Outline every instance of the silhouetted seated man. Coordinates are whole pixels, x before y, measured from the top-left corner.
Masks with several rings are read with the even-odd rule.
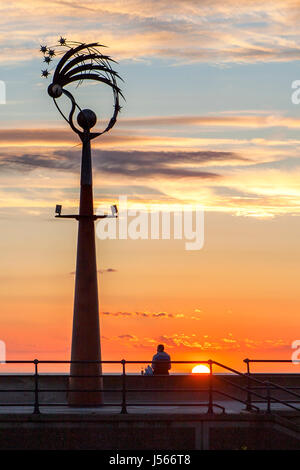
[[[154,355],[152,359],[152,364],[153,374],[156,375],[162,375],[169,374],[169,370],[171,369],[170,356],[164,350],[164,345],[160,344],[157,347],[157,354]]]

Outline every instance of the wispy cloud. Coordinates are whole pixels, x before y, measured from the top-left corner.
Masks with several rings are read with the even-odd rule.
[[[166,312],[142,312],[138,311],[134,312],[123,312],[125,311],[113,312],[105,311],[104,310],[103,315],[107,316],[122,317],[131,317],[143,319],[149,318],[156,319],[166,319],[183,318],[187,316],[183,314],[174,314]]]
[[[214,152],[210,151],[188,152],[166,152],[120,151],[101,151],[95,148],[94,153],[94,165],[96,169],[102,172],[113,174],[138,177],[159,176],[182,178],[207,178],[213,179],[219,176],[215,173],[202,170],[196,167],[205,162],[216,162],[246,161],[241,157],[229,152]],[[0,153],[0,166],[7,168],[11,168],[23,170],[31,170],[35,168],[47,168],[69,170],[78,169],[80,152],[68,151],[55,151],[50,154],[25,153],[17,155]]]
[[[208,62],[212,63],[284,61],[297,60],[300,56],[298,23],[300,8],[296,1],[288,0],[268,0],[262,3],[257,0],[245,0],[238,3],[232,1],[222,2],[218,0],[212,3],[205,0],[200,2],[193,0],[168,2],[151,0],[145,2],[141,0],[132,0],[125,2],[114,0],[107,2],[100,0],[88,0],[83,3],[78,1],[55,1],[50,9],[47,0],[31,0],[24,2],[20,0],[15,0],[0,7],[1,19],[1,32],[0,39],[2,43],[1,60],[15,62],[27,60],[37,55],[37,44],[42,41],[52,44],[57,36],[57,32],[67,32],[73,40],[94,40],[97,36],[102,43],[110,45],[114,55],[122,59],[149,59],[158,57],[178,62]]]
[[[117,272],[117,270],[113,268],[108,268],[104,269],[100,269],[99,272],[99,273],[103,274],[104,273],[113,273]]]
[[[205,335],[194,334],[181,333],[163,334],[157,336],[149,337],[137,336],[131,333],[126,333],[115,337],[111,337],[109,341],[129,341],[134,348],[147,348],[152,349],[155,344],[163,343],[167,349],[171,349],[173,352],[185,350],[191,352],[197,352],[202,351],[208,353],[227,351],[243,351],[252,350],[269,351],[290,350],[290,342],[280,338],[268,338],[259,340],[247,338],[235,338],[230,333],[224,337],[221,336],[209,337]]]
[[[246,113],[226,115],[217,115],[195,116],[155,116],[139,118],[130,118],[122,119],[119,124],[120,127],[130,127],[134,128],[139,127],[148,128],[175,127],[179,126],[214,127],[229,127],[246,128],[250,129],[255,128],[267,128],[280,127],[294,129],[300,128],[300,119],[298,118],[286,116],[278,113],[260,113],[256,113],[246,114]]]
[[[202,204],[207,211],[223,211],[246,216],[268,217],[280,214],[299,214],[299,182],[300,165],[298,156],[300,141],[282,141],[282,150],[269,146],[267,142],[259,142],[246,145],[236,151],[212,150],[182,151],[176,150],[170,151],[104,150],[94,149],[93,160],[95,171],[95,182],[96,204],[98,198],[109,202],[119,194],[126,194],[126,187],[131,187],[129,194],[131,203],[138,201],[142,194],[144,204]],[[57,196],[63,201],[65,207],[76,207],[78,194],[74,180],[74,175],[79,173],[80,165],[80,151],[75,149],[71,150],[50,150],[27,152],[11,149],[6,152],[0,152],[1,181],[0,200],[0,207],[30,207],[40,208],[52,206],[57,202]],[[27,180],[24,188],[24,176]],[[98,186],[102,188],[99,193]]]

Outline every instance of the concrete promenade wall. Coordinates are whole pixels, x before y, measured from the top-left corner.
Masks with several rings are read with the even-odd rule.
[[[167,377],[151,377],[135,375],[127,375],[126,380],[126,387],[137,391],[127,393],[127,402],[150,402],[160,401],[164,403],[170,402],[207,401],[208,397],[207,390],[209,386],[209,377],[205,375],[171,375]],[[32,376],[26,375],[21,376],[10,374],[12,375],[0,375],[0,389],[5,391],[0,393],[0,404],[15,403],[32,403],[34,383]],[[40,403],[66,403],[68,383],[68,375],[61,375],[44,374],[39,376]],[[246,392],[236,387],[247,387],[247,379],[243,377],[230,375],[215,375],[214,380],[214,389],[236,398],[246,400]],[[269,381],[285,387],[292,387],[300,396],[300,374],[254,374],[251,376],[263,381]],[[110,392],[104,392],[105,403],[121,403],[121,376],[105,376],[104,381],[104,390],[115,390]],[[297,397],[292,397],[281,391],[271,392],[276,398],[297,400]],[[230,398],[215,391],[214,396],[215,401],[227,400]],[[265,390],[255,390],[265,396]],[[229,381],[237,386],[222,382],[223,380]],[[22,393],[22,389],[29,390]],[[19,391],[6,391],[14,389]],[[183,389],[189,390],[183,393]],[[260,400],[257,396],[254,400]],[[150,391],[153,389],[159,392]],[[45,389],[49,390],[43,393]]]
[[[58,449],[141,450],[195,450],[248,449],[300,449],[300,433],[297,425],[284,417],[258,413],[245,413],[210,415],[194,412],[186,414],[174,411],[160,413],[159,407],[150,413],[130,413],[126,415],[108,413],[98,414],[87,409],[74,412],[66,407],[61,411],[46,412],[47,408],[39,415],[32,414],[32,409],[28,411],[15,408],[14,413],[4,403],[33,403],[33,392],[10,392],[11,389],[33,389],[33,376],[1,375],[0,380],[0,389],[5,391],[0,396],[0,450],[9,449]],[[127,376],[127,388],[139,390],[146,388],[147,392],[137,391],[128,395],[128,402],[143,402],[154,403],[157,399],[161,402],[207,401],[208,376],[170,376],[166,378],[157,377]],[[45,403],[66,403],[67,392],[56,392],[67,389],[68,376],[44,374],[39,377],[40,388],[53,390],[40,395],[40,402]],[[289,387],[300,388],[300,374],[258,374],[259,380],[268,380]],[[246,399],[246,393],[219,381],[216,376],[214,387],[228,394]],[[104,379],[104,389],[117,390],[121,388],[121,376],[111,376]],[[121,403],[121,393],[105,391],[105,401],[109,403]],[[222,376],[239,386],[246,385],[245,378],[234,376]],[[217,402],[222,402],[222,395],[213,394]],[[189,389],[189,392],[178,392],[177,389]],[[160,392],[150,392],[154,387]],[[203,391],[196,392],[196,387]]]
[[[241,415],[220,415],[216,416],[200,415],[165,414],[145,415],[93,415],[87,412],[79,414],[28,415],[24,414],[14,415],[0,415],[0,450],[12,449],[17,450],[68,450],[72,449],[81,450],[151,450],[157,453],[161,450],[183,451],[196,450],[237,450],[241,449],[274,450],[300,450],[300,433],[282,424],[277,417],[270,415],[253,413]]]

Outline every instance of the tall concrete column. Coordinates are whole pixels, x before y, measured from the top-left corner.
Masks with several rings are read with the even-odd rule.
[[[71,361],[101,361],[101,356],[98,299],[97,274],[94,219],[91,152],[89,128],[82,135],[82,155],[79,216],[75,291],[74,304]],[[101,365],[96,363],[89,364],[71,363],[68,399],[69,405],[78,406],[91,406],[102,405],[102,380],[100,376],[102,372]],[[98,392],[80,391],[80,390],[98,389]]]

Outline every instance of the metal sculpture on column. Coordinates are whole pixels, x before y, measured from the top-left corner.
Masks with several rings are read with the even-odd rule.
[[[94,223],[97,218],[117,217],[117,207],[112,205],[112,214],[99,216],[94,214],[93,201],[91,147],[90,141],[95,138],[110,130],[115,125],[120,108],[119,97],[123,95],[116,81],[119,76],[111,67],[111,62],[115,62],[107,55],[103,55],[98,48],[103,46],[97,43],[89,44],[70,42],[61,36],[57,46],[52,47],[40,46],[46,66],[50,65],[56,55],[63,53],[53,73],[53,79],[48,88],[48,93],[52,98],[59,112],[68,123],[73,131],[78,135],[82,143],[82,152],[79,214],[61,215],[61,205],[56,205],[56,218],[75,218],[78,222],[78,238],[72,338],[71,359],[68,400],[69,405],[76,406],[91,406],[102,405],[102,379],[100,335],[98,303],[97,273]],[[114,109],[111,117],[107,125],[102,131],[91,132],[97,121],[96,113],[89,109],[81,109],[74,97],[65,87],[74,82],[80,84],[86,80],[93,80],[110,87],[113,93]],[[67,118],[56,101],[63,95],[70,99],[71,109]],[[52,72],[47,68],[42,71],[42,76],[47,78]],[[77,121],[79,128],[74,124],[74,112],[78,110]],[[87,365],[80,361],[91,361]]]

